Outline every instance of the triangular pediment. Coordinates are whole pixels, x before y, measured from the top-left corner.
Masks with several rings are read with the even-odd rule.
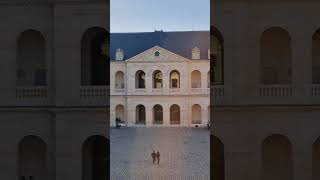
[[[166,49],[159,46],[155,46],[151,48],[131,58],[126,61],[129,62],[186,62],[190,61],[190,60],[184,57],[174,53]]]

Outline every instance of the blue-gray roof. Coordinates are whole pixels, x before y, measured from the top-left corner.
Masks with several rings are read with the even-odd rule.
[[[155,46],[159,46],[164,48],[177,54],[185,57],[191,59],[191,54],[192,50],[196,45],[199,49],[200,47],[201,55],[200,59],[208,59],[208,50],[210,46],[210,31],[192,31],[170,32],[156,31],[154,32],[128,33],[110,33],[110,46],[111,60],[115,60],[115,53],[118,48],[121,48],[124,52],[124,59],[126,60]]]

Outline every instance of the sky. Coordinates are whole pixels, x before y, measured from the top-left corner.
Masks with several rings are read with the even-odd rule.
[[[110,26],[111,32],[152,32],[156,30],[171,31],[180,31],[203,30],[210,30],[210,0],[111,0],[110,12],[111,18]]]

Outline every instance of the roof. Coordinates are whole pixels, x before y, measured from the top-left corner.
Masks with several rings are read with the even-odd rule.
[[[110,33],[110,47],[111,59],[115,61],[115,54],[117,49],[120,48],[124,51],[124,59],[126,60],[155,46],[159,46],[175,53],[184,57],[191,59],[191,55],[192,49],[196,46],[201,50],[200,59],[208,59],[208,50],[210,46],[210,31],[189,31],[171,32],[155,31],[155,32],[121,33]]]

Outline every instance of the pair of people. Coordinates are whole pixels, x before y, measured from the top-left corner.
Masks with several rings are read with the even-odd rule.
[[[159,165],[160,160],[160,155],[159,150],[156,154],[154,150],[153,149],[153,153],[152,151],[151,156],[153,160],[153,164],[157,163],[156,162],[156,160]]]

